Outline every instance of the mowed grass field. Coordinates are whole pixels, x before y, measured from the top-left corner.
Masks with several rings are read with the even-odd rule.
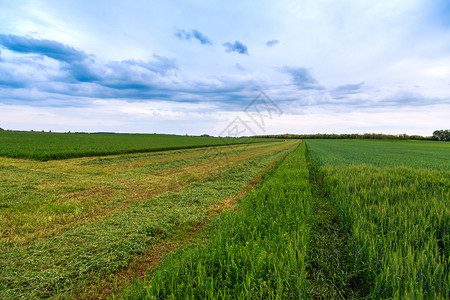
[[[246,144],[94,157],[73,158],[64,160],[38,161],[0,157],[0,299],[29,298],[92,298],[111,293],[105,286],[113,287],[115,272],[129,268],[130,262],[166,241],[178,239],[207,221],[226,207],[233,207],[233,199],[249,187],[251,182],[275,162],[292,150],[298,142],[273,142]]]
[[[119,154],[148,152],[166,150],[190,148],[220,145],[238,144],[271,141],[267,139],[239,138],[223,138],[192,136],[187,136],[160,134],[112,134],[62,133],[25,132],[0,132],[0,156],[15,158],[21,158],[39,160],[50,160],[92,156]]]

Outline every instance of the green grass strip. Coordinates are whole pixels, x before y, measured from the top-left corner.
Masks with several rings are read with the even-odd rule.
[[[308,179],[309,173],[306,165],[305,144],[303,143],[266,176],[262,184],[240,201],[238,211],[234,212],[224,213],[214,222],[209,230],[210,240],[206,245],[193,245],[177,252],[164,261],[159,270],[153,274],[150,282],[133,284],[123,295],[128,299],[261,299],[306,298],[306,258],[309,239],[309,228],[307,221],[311,213],[311,192]]]

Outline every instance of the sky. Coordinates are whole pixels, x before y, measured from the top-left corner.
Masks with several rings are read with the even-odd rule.
[[[120,132],[229,135],[239,135],[327,133],[358,133],[415,134],[430,136],[435,129],[450,129],[450,0],[393,0],[363,1],[357,0],[241,1],[186,1],[102,0],[96,1],[0,0],[0,127],[6,129],[63,132]]]

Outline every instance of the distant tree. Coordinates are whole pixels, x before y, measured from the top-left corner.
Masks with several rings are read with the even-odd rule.
[[[410,139],[415,140],[428,140],[433,138],[431,137],[427,137],[416,135],[399,134],[399,135],[378,134],[374,133],[366,133],[362,134],[292,134],[270,135],[266,135],[254,136],[257,138],[269,138],[292,139],[373,139],[402,140],[406,140]]]
[[[433,133],[433,138],[434,140],[443,141],[450,141],[450,130],[435,130]]]
[[[4,132],[5,130],[4,129],[0,127],[0,132]]]

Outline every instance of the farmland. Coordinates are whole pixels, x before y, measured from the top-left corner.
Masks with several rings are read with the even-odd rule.
[[[133,153],[137,153],[167,150],[201,147],[216,145],[223,145],[247,143],[261,142],[262,141],[246,138],[222,138],[191,136],[185,136],[161,134],[112,134],[100,133],[96,134],[80,133],[61,133],[27,132],[1,132],[0,137],[0,156],[40,160],[49,160],[93,156]]]
[[[238,212],[224,214],[210,227],[210,243],[194,245],[179,251],[164,262],[151,278],[131,285],[123,296],[128,299],[157,298],[301,298],[429,298],[449,298],[449,241],[450,173],[446,167],[449,152],[447,144],[439,143],[422,144],[412,152],[409,145],[397,141],[383,142],[372,148],[363,141],[355,140],[349,145],[342,141],[307,141],[308,152],[304,142],[281,163],[254,192],[241,199]],[[420,167],[435,163],[435,157],[420,154],[420,149],[441,153],[443,162],[436,169]],[[379,154],[383,146],[388,153],[393,147],[400,154],[402,146],[405,154],[390,159],[389,153],[374,164],[373,155]],[[344,152],[359,158],[355,164]],[[334,149],[340,149],[339,157]]]
[[[402,140],[354,140],[348,139],[346,140],[307,140],[310,153],[318,165],[323,166],[338,166],[354,164],[369,164],[380,167],[389,166],[408,166],[416,168],[429,168],[443,170],[450,170],[450,161],[449,157],[450,149],[450,143],[446,143],[430,141]]]
[[[47,161],[43,162],[0,157],[1,200],[0,204],[1,214],[0,293],[2,298],[15,298],[21,296],[28,298],[50,297],[71,297],[85,293],[84,285],[103,278],[126,266],[132,258],[144,253],[150,247],[166,239],[174,239],[211,218],[214,206],[228,198],[227,203],[244,190],[254,178],[270,165],[295,147],[296,142],[272,142],[262,143],[132,154]],[[90,292],[96,288],[91,286],[85,289]]]
[[[193,148],[89,157],[41,161],[5,157],[0,158],[0,207],[1,215],[0,266],[0,298],[104,298],[113,296],[127,299],[252,298],[326,298],[449,298],[449,294],[450,148],[449,143],[428,141],[300,140],[273,140],[255,143],[199,148],[192,142]]]
[[[308,144],[312,157],[321,168],[323,184],[322,188],[327,192],[328,201],[334,208],[335,217],[343,228],[346,248],[350,267],[342,277],[354,285],[359,286],[360,292],[373,298],[407,298],[411,299],[432,298],[448,298],[450,294],[449,268],[450,264],[450,234],[449,230],[450,218],[450,145],[446,143],[409,141],[362,141],[352,140],[336,141],[332,140],[314,141],[310,140]]]

